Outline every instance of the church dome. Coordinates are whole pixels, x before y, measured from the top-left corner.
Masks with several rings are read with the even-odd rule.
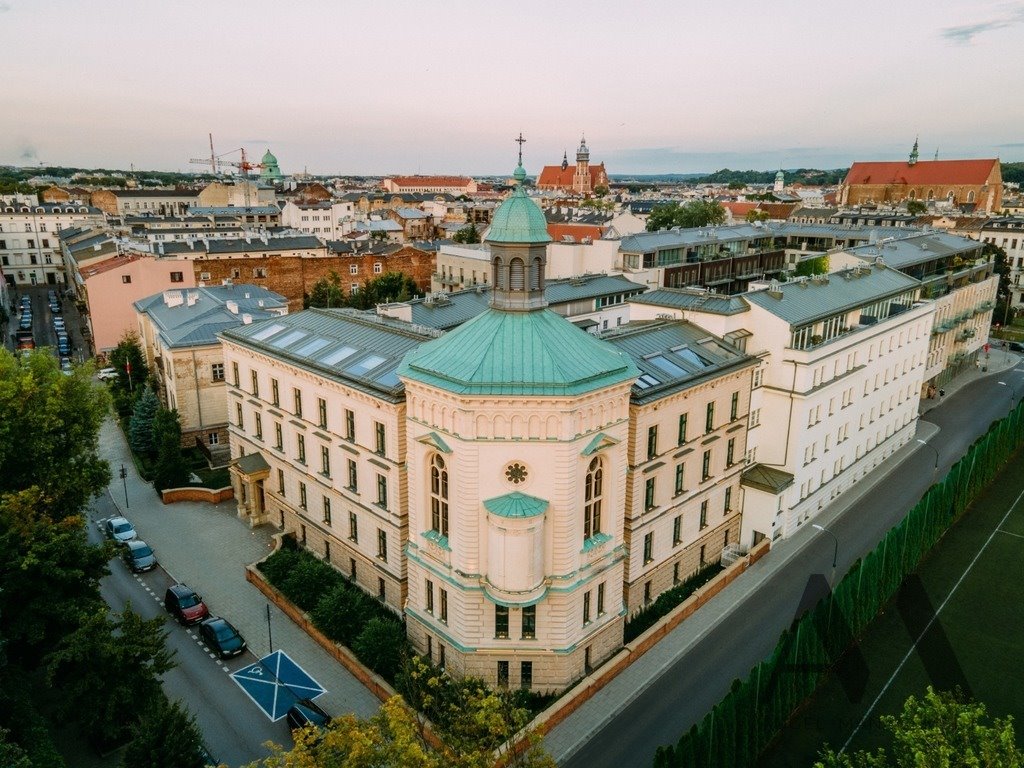
[[[512,195],[503,202],[493,214],[490,229],[486,238],[486,242],[523,244],[546,243],[551,241],[547,228],[547,222],[539,206],[528,197],[520,185]]]
[[[278,162],[277,158],[273,155],[269,149],[265,153],[263,157],[261,162],[265,165],[272,164],[276,165]]]

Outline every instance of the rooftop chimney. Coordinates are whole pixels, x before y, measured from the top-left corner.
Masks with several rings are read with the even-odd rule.
[[[168,290],[163,292],[163,298],[164,302],[167,307],[173,307],[178,306],[184,303],[184,299],[180,290]]]
[[[230,312],[237,315],[239,311],[238,303],[233,300],[229,300],[225,302],[225,308]]]
[[[251,324],[253,319],[251,314],[245,313],[241,315],[242,319],[242,323],[246,325]]]

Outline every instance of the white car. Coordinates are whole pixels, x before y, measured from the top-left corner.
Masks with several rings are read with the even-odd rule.
[[[118,372],[115,368],[109,367],[108,368],[104,368],[97,372],[97,377],[102,381],[112,380],[118,378]]]
[[[115,541],[120,542],[126,542],[137,538],[137,533],[130,521],[123,517],[114,517],[106,521],[106,532],[108,536]]]

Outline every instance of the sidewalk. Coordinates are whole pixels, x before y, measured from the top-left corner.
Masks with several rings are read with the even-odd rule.
[[[563,764],[597,733],[607,727],[615,717],[649,688],[721,623],[734,619],[734,614],[771,579],[784,570],[811,542],[819,532],[805,524],[789,538],[775,541],[771,552],[756,563],[712,600],[671,632],[649,651],[628,667],[576,711],[545,735],[545,746],[559,763]],[[814,518],[813,522],[828,528],[867,494],[899,472],[904,462],[918,451],[926,448],[917,441],[930,442],[940,431],[938,425],[922,419],[918,423],[915,437],[886,460],[885,470],[875,471],[846,491]],[[1001,352],[990,357],[988,371],[983,373],[979,370],[966,372],[945,387],[946,397],[979,378],[997,375],[1016,366],[1021,359],[1019,355]],[[929,410],[941,401],[937,399],[922,410]]]
[[[245,580],[244,566],[262,558],[272,550],[271,531],[266,527],[253,530],[236,516],[236,506],[233,500],[216,505],[188,501],[164,506],[153,487],[138,476],[124,437],[112,419],[108,417],[100,431],[99,454],[110,462],[113,478],[108,491],[115,505],[137,528],[141,537],[154,548],[162,566],[175,580],[184,581],[201,593],[215,614],[223,615],[236,625],[257,658],[266,655],[270,651],[266,613],[268,603],[261,593]],[[270,606],[274,650],[283,650],[312,675],[328,691],[318,700],[327,711],[339,716],[350,712],[362,718],[372,716],[379,709],[380,701],[273,605]],[[127,509],[125,503],[125,487],[118,475],[122,464],[127,470]]]
[[[980,353],[979,358],[981,365],[986,367],[987,371],[983,372],[980,366],[962,373],[941,388],[945,393],[944,397],[938,397],[922,400],[918,414],[923,415],[940,404],[944,398],[950,396],[965,386],[981,378],[997,374],[1013,368],[1021,361],[1022,357],[1019,353],[1002,350],[992,349],[987,360],[984,351]]]

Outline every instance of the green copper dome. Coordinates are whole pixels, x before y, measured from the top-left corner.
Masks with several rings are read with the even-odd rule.
[[[501,204],[493,215],[489,232],[486,238],[486,242],[527,244],[536,243],[547,243],[551,241],[547,228],[547,222],[539,206],[527,197],[522,186],[519,186],[512,195]]]
[[[574,396],[638,378],[639,372],[630,358],[612,345],[579,329],[564,318],[548,310],[513,312],[489,309],[439,338],[425,343],[408,353],[398,369],[399,376],[457,394],[489,396]]]
[[[266,165],[267,164],[272,164],[276,165],[278,162],[277,157],[273,155],[269,149],[265,153],[263,157],[261,162]]]

